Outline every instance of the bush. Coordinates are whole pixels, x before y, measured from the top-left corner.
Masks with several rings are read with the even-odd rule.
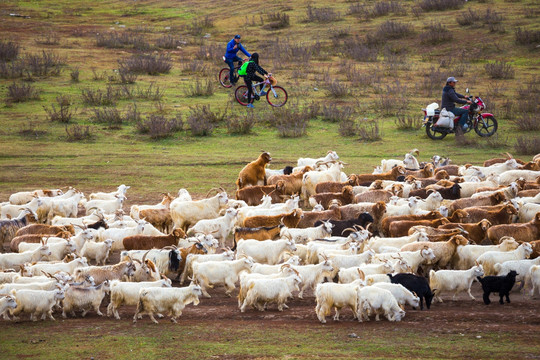
[[[141,121],[142,117],[140,112],[137,107],[136,103],[135,102],[132,104],[127,106],[127,108],[124,115],[124,120],[127,122],[135,123],[135,124]]]
[[[480,23],[481,17],[478,13],[471,9],[468,9],[468,10],[461,13],[457,16],[456,20],[460,26],[469,26],[474,24],[479,25]]]
[[[252,128],[255,126],[258,121],[258,118],[253,111],[249,111],[243,115],[237,116],[230,116],[226,122],[227,130],[229,134],[248,134],[252,132]]]
[[[72,108],[72,101],[70,97],[64,95],[56,97],[56,104],[52,103],[50,108],[45,106],[43,107],[47,115],[48,120],[53,121],[57,121],[63,123],[69,123],[77,110]]]
[[[65,59],[55,53],[51,51],[42,51],[42,54],[28,54],[23,58],[24,69],[28,76],[30,77],[34,76],[39,77],[58,76],[62,72],[62,67],[65,63]]]
[[[170,34],[167,34],[160,37],[156,40],[156,47],[164,49],[175,49],[180,46],[184,44],[181,40]]]
[[[34,121],[28,121],[20,127],[18,134],[24,137],[35,137],[36,139],[43,135],[47,134],[47,131],[39,128],[37,123]]]
[[[164,95],[164,90],[158,86],[157,87],[153,81],[147,88],[139,87],[134,88],[124,85],[121,87],[120,92],[123,98],[132,100],[135,99],[142,99],[154,101],[161,101]]]
[[[125,68],[121,68],[119,69],[118,70],[118,82],[122,84],[132,84],[136,82],[138,75],[135,73]]]
[[[110,32],[108,33],[98,34],[96,37],[96,44],[98,47],[113,48],[123,48],[130,47],[137,50],[142,51],[147,51],[152,49],[151,45],[148,42],[143,36],[135,33],[125,32]]]
[[[518,27],[515,31],[515,42],[520,45],[532,46],[536,47],[540,41],[540,30],[527,30],[519,28]]]
[[[39,90],[29,84],[23,84],[13,83],[7,87],[8,89],[6,103],[15,103],[26,102],[24,101],[39,99]]]
[[[404,24],[396,21],[388,20],[377,27],[376,31],[367,33],[366,38],[366,44],[369,46],[379,46],[385,44],[387,40],[396,39],[400,39],[408,36],[413,33],[413,27],[409,24]]]
[[[208,16],[203,17],[205,18],[198,19],[194,19],[191,24],[187,26],[187,30],[191,35],[196,36],[201,35],[208,29],[214,27],[214,23],[212,19]]]
[[[406,109],[409,101],[407,95],[407,87],[403,85],[397,80],[393,85],[388,85],[384,88],[377,88],[379,94],[375,102],[377,109],[381,114],[386,116],[390,116],[394,115],[397,111],[401,110]]]
[[[333,80],[327,84],[326,89],[329,93],[329,95],[335,98],[340,98],[345,97],[350,95],[350,92],[349,87],[338,80]]]
[[[120,96],[120,93],[118,89],[114,89],[111,85],[108,85],[105,91],[98,89],[83,89],[81,93],[82,100],[84,104],[92,106],[110,106],[116,104],[117,100]]]
[[[540,137],[536,136],[527,137],[525,136],[519,136],[514,146],[515,152],[525,155],[535,155],[540,153]]]
[[[539,114],[535,112],[536,113],[524,113],[520,115],[514,117],[509,120],[516,125],[519,130],[524,131],[536,131],[540,130],[540,118]]]
[[[142,74],[155,75],[165,73],[169,73],[173,66],[172,61],[169,55],[153,55],[137,54],[130,57],[119,60],[119,71],[124,71],[137,74]]]
[[[79,82],[79,74],[80,76],[79,68],[74,68],[70,73],[70,77],[72,82]]]
[[[75,124],[75,125],[65,127],[66,134],[66,140],[70,142],[77,141],[87,140],[91,140],[94,137],[92,133],[91,128],[90,126],[84,126]]]
[[[374,120],[362,119],[358,124],[357,130],[357,134],[361,141],[368,142],[376,141],[382,139],[382,133],[378,121]]]
[[[343,42],[342,51],[343,55],[355,60],[365,62],[373,62],[377,61],[378,51],[376,48],[367,46],[366,44],[362,42],[360,38],[357,35],[355,38],[347,39]]]
[[[370,17],[379,17],[388,15],[389,13],[398,14],[406,14],[406,10],[399,2],[395,1],[379,1],[374,4],[373,7],[369,13]]]
[[[210,136],[212,133],[215,127],[219,122],[227,119],[227,114],[226,110],[222,113],[216,113],[212,112],[210,107],[206,105],[199,105],[190,109],[190,113],[187,118],[187,122],[190,128],[190,130],[193,136]]]
[[[320,109],[320,115],[322,120],[331,122],[335,123],[340,121],[352,119],[355,113],[355,109],[350,106],[339,106],[336,104],[332,103],[328,105],[323,105]]]
[[[60,36],[55,32],[50,31],[45,33],[39,34],[35,40],[36,44],[43,45],[58,45],[60,42]]]
[[[396,115],[395,124],[397,129],[402,130],[415,130],[419,129],[422,125],[423,122],[421,117],[415,116],[406,115],[402,113],[398,112]]]
[[[123,119],[122,115],[118,109],[114,107],[105,108],[92,108],[93,115],[91,117],[91,121],[96,123],[103,124],[107,125],[109,129],[120,129],[123,123]]]
[[[439,23],[433,23],[428,26],[426,31],[420,34],[420,41],[424,44],[435,45],[440,43],[449,42],[453,37],[452,33],[444,26]]]
[[[344,70],[347,80],[351,82],[353,86],[365,88],[377,84],[381,81],[381,76],[380,71],[376,68],[372,68],[366,71],[355,66],[351,65]]]
[[[267,15],[269,23],[265,25],[264,26],[265,29],[276,30],[285,28],[289,26],[290,24],[290,19],[288,15],[284,13],[280,12],[276,12],[274,13],[270,13]]]
[[[12,41],[0,41],[0,61],[2,61],[6,62],[11,61],[17,58],[20,50],[20,45]]]
[[[0,78],[7,79],[14,79],[22,77],[24,73],[24,65],[22,61],[11,61],[13,62],[0,61]]]
[[[417,85],[418,89],[424,92],[426,96],[432,98],[434,91],[440,90],[441,86],[445,82],[447,74],[439,69],[432,67],[423,74],[424,75],[419,85]]]
[[[349,117],[351,118],[346,118],[342,120],[340,120],[338,127],[338,131],[341,136],[346,137],[356,136],[358,132],[358,125],[354,119],[355,118]]]
[[[463,7],[465,2],[462,0],[421,0],[418,5],[422,10],[426,12],[433,11],[442,11],[455,9],[459,9]]]
[[[514,78],[515,71],[512,67],[512,65],[503,61],[495,61],[497,62],[485,64],[484,68],[486,72],[491,79],[510,79]]]
[[[191,97],[210,96],[214,94],[215,88],[214,81],[210,79],[207,79],[204,81],[197,79],[194,84],[190,84],[188,88],[185,91],[185,96]]]
[[[307,107],[302,110],[289,108],[280,108],[278,109],[274,109],[273,118],[273,122],[278,131],[279,137],[292,138],[300,137],[306,135],[308,122],[311,118],[311,111]]]
[[[309,22],[328,23],[337,21],[341,19],[341,14],[333,9],[328,7],[318,8],[313,7],[311,4],[308,4],[306,12],[307,12],[307,17],[306,21]]]
[[[160,139],[169,137],[173,135],[176,131],[181,131],[183,127],[183,123],[181,115],[177,114],[174,118],[169,119],[162,115],[156,114],[152,114],[145,120],[141,120],[136,124],[136,128],[138,132],[143,134],[147,134],[153,139]]]
[[[471,9],[469,9],[461,13],[456,19],[459,25],[464,26],[468,26],[481,27],[488,23],[490,30],[495,29],[495,26],[501,23],[504,18],[498,13],[489,9],[486,10],[485,14],[480,14]]]

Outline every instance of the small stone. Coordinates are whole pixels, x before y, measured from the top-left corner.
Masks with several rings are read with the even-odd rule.
[[[212,35],[208,33],[204,35],[203,38],[210,38],[211,36]]]
[[[171,28],[172,27],[169,26],[165,27],[165,30],[171,30]]]
[[[358,338],[358,335],[356,333],[352,333],[347,336],[350,338]]]
[[[312,89],[315,91],[316,91],[320,90],[317,88]]]
[[[124,28],[127,26],[125,25],[119,25],[119,28]]]
[[[483,337],[481,336],[476,336],[477,339],[481,339]]]

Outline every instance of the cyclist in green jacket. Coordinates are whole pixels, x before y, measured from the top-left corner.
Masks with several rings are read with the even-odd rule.
[[[257,75],[256,74],[257,72],[263,75],[267,75],[269,73],[259,65],[259,53],[252,53],[250,60],[246,63],[244,63],[238,73],[238,74],[244,78],[244,81],[248,89],[248,103],[247,107],[254,108],[253,104],[251,103],[253,95],[253,90],[252,85],[254,80],[257,82],[262,82],[264,79]],[[266,95],[265,91],[260,92],[260,96]],[[260,85],[262,91],[263,85]]]

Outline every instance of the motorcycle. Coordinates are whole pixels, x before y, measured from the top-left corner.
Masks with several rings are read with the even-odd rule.
[[[467,104],[461,107],[469,110],[466,123],[468,127],[462,132],[467,133],[473,129],[480,137],[489,137],[496,133],[498,127],[498,123],[493,114],[480,112],[486,108],[485,102],[479,97],[469,95],[469,90],[467,87],[466,92],[468,94],[467,99],[471,100],[473,104]],[[434,140],[441,140],[449,134],[455,133],[455,129],[457,128],[461,116],[456,116],[453,120],[453,127],[444,127],[436,125],[440,117],[440,111],[437,103],[433,103],[425,109],[422,109],[424,116],[424,121],[422,126],[426,128],[426,133],[428,137]]]

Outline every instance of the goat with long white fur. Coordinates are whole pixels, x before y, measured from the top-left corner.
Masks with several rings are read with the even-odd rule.
[[[310,289],[314,290],[317,284],[322,283],[326,276],[330,276],[334,270],[334,268],[331,260],[325,258],[320,263],[315,265],[311,264],[299,266],[291,266],[292,269],[296,270],[302,279],[302,286],[298,296],[302,300],[305,289]]]
[[[17,304],[14,296],[8,295],[9,296],[0,297],[0,316],[1,316],[6,320],[10,320],[8,313],[13,311],[17,306]]]
[[[264,307],[262,304],[273,302],[277,303],[279,311],[283,311],[283,307],[287,307],[285,303],[288,298],[292,296],[292,292],[299,289],[299,286],[302,281],[302,276],[295,274],[293,274],[285,278],[265,279],[267,278],[252,280],[247,291],[246,295],[240,310],[242,313],[250,305],[255,307],[260,311],[264,311]]]
[[[334,321],[339,321],[340,310],[345,307],[350,307],[353,313],[353,318],[357,318],[358,312],[358,299],[359,289],[366,284],[365,283],[363,278],[348,284],[340,284],[328,282],[326,283],[318,284],[315,291],[316,300],[317,304],[315,310],[317,317],[321,323],[326,323],[326,316],[330,315],[333,307],[335,310]]]
[[[277,264],[283,253],[289,251],[295,251],[296,248],[294,240],[288,239],[280,239],[278,240],[268,240],[264,241],[252,240],[240,240],[237,245],[237,258],[243,255],[247,255],[253,258],[255,262],[274,265]]]
[[[187,235],[191,236],[197,233],[211,233],[219,242],[222,247],[224,246],[227,238],[231,232],[233,228],[238,214],[238,210],[230,208],[231,209],[227,209],[225,215],[214,219],[203,219],[198,221],[192,228],[188,230]]]
[[[410,268],[412,272],[417,273],[419,265],[426,265],[431,263],[436,260],[436,256],[433,250],[429,248],[425,247],[419,250],[413,251],[400,251],[396,253],[387,253],[379,254],[375,255],[371,262],[376,263],[382,263],[388,261],[393,264],[397,261],[395,260],[403,259],[407,263]]]
[[[250,270],[254,263],[253,259],[248,256],[232,261],[210,261],[202,263],[192,263],[194,281],[200,284],[204,296],[209,298],[211,297],[206,290],[207,287],[213,287],[217,285],[223,285],[227,288],[226,295],[231,296],[231,292],[235,289],[235,285],[238,280],[239,273],[242,271],[250,271]]]
[[[72,317],[76,317],[75,310],[82,310],[82,317],[85,317],[88,311],[92,309],[100,316],[104,316],[99,309],[101,303],[106,294],[108,294],[110,290],[110,280],[106,280],[97,286],[86,287],[70,286],[65,291],[65,297],[63,301],[63,306],[62,317],[67,319],[67,313],[71,313]]]
[[[120,196],[121,195],[125,197],[126,195],[127,190],[131,187],[124,184],[120,184],[115,192],[107,192],[109,193],[103,192],[92,193],[88,196],[90,200],[115,200],[116,195]]]
[[[373,286],[384,289],[390,291],[397,301],[400,306],[408,305],[414,308],[419,307],[419,297],[410,291],[400,284],[396,284],[383,282],[379,282],[372,285]]]
[[[323,163],[331,161],[336,161],[340,160],[338,154],[334,151],[330,150],[325,157],[317,158],[299,158],[297,161],[297,167],[303,167],[308,166],[315,167],[317,163]]]
[[[472,283],[477,277],[481,277],[485,274],[482,265],[478,264],[467,270],[441,270],[437,271],[431,270],[429,274],[430,288],[433,289],[433,295],[439,302],[443,302],[440,295],[443,291],[454,291],[452,300],[456,301],[456,295],[460,292],[466,291],[471,299],[475,300],[474,296],[471,293],[471,287]]]
[[[493,266],[497,276],[506,276],[511,270],[517,271],[516,282],[521,281],[520,289],[522,289],[529,280],[527,276],[531,267],[535,265],[540,265],[540,257],[534,259],[512,260],[506,261],[502,263],[498,263]]]
[[[67,263],[63,262],[50,263],[46,262],[25,266],[20,270],[25,276],[30,275],[32,276],[41,275],[44,273],[48,273],[53,274],[59,271],[65,272],[69,274],[73,274],[77,268],[83,267],[87,267],[88,263],[86,258],[77,258]]]
[[[306,243],[310,240],[317,239],[322,239],[330,237],[332,234],[332,228],[335,226],[330,221],[326,221],[320,225],[316,227],[302,228],[304,229],[294,228],[289,228],[285,227],[281,228],[280,233],[280,237],[286,237],[290,238],[296,242],[302,243]]]
[[[113,243],[112,239],[107,239],[103,242],[99,242],[87,241],[81,250],[80,255],[89,259],[95,260],[97,265],[104,265],[108,258]]]
[[[184,270],[181,275],[180,283],[184,283],[185,279],[192,276],[193,272],[192,268],[192,264],[196,262],[201,263],[211,261],[231,261],[235,259],[234,251],[228,249],[222,253],[216,254],[188,254],[184,268]]]
[[[123,282],[116,280],[112,281],[110,287],[110,302],[107,308],[107,316],[114,315],[115,319],[120,319],[118,308],[123,305],[131,306],[132,305],[137,305],[139,301],[139,296],[140,290],[144,288],[159,287],[170,288],[172,285],[170,279],[165,278],[157,281],[135,282]]]
[[[506,252],[490,251],[484,253],[477,259],[478,263],[482,264],[486,275],[495,275],[496,273],[495,265],[498,263],[504,263],[505,261],[516,260],[520,260],[527,259],[533,251],[530,243],[522,243],[517,249],[510,251]]]
[[[514,170],[520,167],[520,163],[517,163],[515,159],[510,159],[502,163],[495,164],[487,167],[475,166],[469,166],[471,167],[464,166],[460,167],[458,171],[459,175],[472,175],[475,171],[479,171],[486,176],[491,175],[500,175],[507,171]]]
[[[48,257],[48,260],[51,261],[62,260],[67,254],[76,252],[76,247],[75,242],[69,239],[64,239],[58,238],[58,240],[51,242],[47,240],[44,243],[48,245],[51,253]],[[27,243],[23,242],[19,244],[19,252],[32,251],[36,250],[42,246],[42,244],[36,243]]]
[[[380,321],[379,315],[382,313],[389,321],[400,321],[405,315],[405,311],[401,309],[394,295],[388,290],[375,286],[368,286],[359,289],[358,296],[358,319],[361,323],[364,319],[369,321],[369,316],[373,313],[377,314],[376,315],[375,321]]]
[[[37,249],[20,253],[10,253],[0,254],[0,269],[10,269],[17,268],[24,264],[24,263],[40,261],[43,258],[47,258],[52,255],[49,246],[42,243]]]
[[[111,251],[120,250],[124,250],[123,240],[125,237],[130,236],[143,234],[145,227],[149,224],[142,220],[140,220],[135,227],[121,228],[112,228],[106,229],[100,228],[97,233],[97,241],[104,241],[108,239],[112,239],[112,246]]]
[[[85,207],[87,215],[96,210],[99,209],[105,214],[114,214],[118,210],[122,209],[124,201],[126,200],[126,197],[122,195],[116,195],[114,200],[97,200],[83,201],[83,206]]]
[[[50,189],[52,190],[44,189],[39,189],[32,191],[24,191],[15,193],[10,195],[9,199],[9,203],[16,205],[23,205],[28,203],[32,201],[36,197],[54,197],[62,195],[63,191],[60,189]]]
[[[356,280],[360,279],[361,274],[367,276],[377,274],[383,274],[392,273],[394,270],[394,268],[390,262],[385,262],[380,264],[364,264],[357,267],[345,268],[339,269],[338,275],[339,279],[339,283],[350,283]]]
[[[404,160],[389,159],[387,160],[385,159],[381,160],[381,173],[391,171],[394,167],[398,166],[402,166],[409,170],[416,170],[420,169],[419,163],[413,154],[419,155],[419,151],[416,149],[412,150],[404,156]]]
[[[264,274],[255,272],[241,271],[239,275],[239,283],[238,304],[239,309],[244,302],[247,292],[254,280],[259,279],[268,279],[283,278],[294,274],[298,274],[297,270],[293,270],[290,264],[284,263],[285,264],[280,264],[277,271],[269,273]],[[273,266],[277,266],[279,265],[271,265]],[[258,264],[255,263],[254,266]]]
[[[49,291],[43,290],[12,290],[11,295],[14,296],[18,306],[13,310],[11,312],[15,321],[20,319],[16,316],[23,312],[30,313],[30,319],[33,321],[38,321],[37,316],[40,315],[43,321],[47,315],[51,320],[55,320],[52,314],[53,307],[60,301],[64,299],[64,290],[58,289]]]
[[[309,171],[304,174],[302,181],[302,195],[303,199],[307,202],[310,196],[316,194],[315,188],[318,183],[330,181],[337,182],[341,181],[341,170],[343,167],[343,163],[339,162],[335,162],[328,170],[322,171]]]
[[[455,254],[452,260],[453,268],[460,270],[465,270],[469,269],[474,266],[477,259],[484,253],[490,251],[494,251],[505,252],[515,250],[520,244],[512,238],[503,238],[499,245],[472,245],[458,246]]]
[[[394,247],[399,249],[406,244],[414,242],[425,241],[429,241],[429,237],[425,231],[419,231],[410,235],[399,237],[392,238],[390,237],[373,237],[369,239],[366,245],[374,251],[378,253],[382,248],[387,247]]]
[[[62,198],[62,196],[55,198],[51,198],[50,203],[50,208],[49,212],[47,216],[48,223],[52,222],[51,221],[56,215],[64,217],[77,217],[78,211],[78,206],[81,200],[85,199],[83,193],[77,190],[71,197],[67,198]]]
[[[195,224],[199,221],[205,219],[213,219],[218,217],[220,210],[226,207],[228,202],[227,192],[223,191],[213,197],[197,201],[185,201],[171,204],[171,216],[175,225],[174,228],[182,228],[185,232],[189,226]]]

